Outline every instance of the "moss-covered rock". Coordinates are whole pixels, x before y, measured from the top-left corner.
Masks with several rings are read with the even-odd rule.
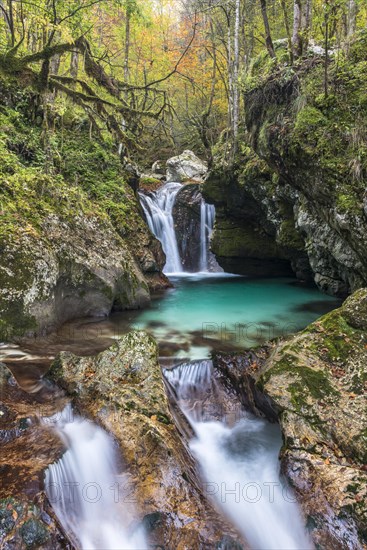
[[[314,56],[290,67],[287,60],[276,65],[265,52],[253,62],[245,81],[245,120],[247,135],[240,137],[239,151],[231,170],[224,155],[225,147],[218,146],[215,166],[204,185],[204,193],[217,205],[219,223],[215,229],[213,243],[221,231],[220,218],[233,222],[247,233],[249,226],[266,233],[277,245],[281,257],[287,256],[297,277],[306,279],[311,276],[319,287],[326,292],[343,296],[367,284],[366,240],[367,226],[365,189],[367,184],[367,147],[365,137],[365,128],[367,123],[366,78],[366,64],[363,46],[366,42],[366,31],[361,31],[355,38],[348,53],[340,52],[329,64],[330,94],[324,97],[324,68],[322,60]],[[282,59],[286,48],[280,44],[278,54]]]
[[[269,168],[249,147],[243,145],[235,166],[230,169],[225,165],[221,168],[224,162],[219,149],[216,159],[216,166],[206,179],[203,188],[203,193],[207,201],[216,204],[216,221],[211,243],[211,249],[215,254],[220,265],[227,271],[248,275],[289,275],[294,270],[300,278],[310,280],[310,271],[303,237],[297,229],[292,204],[292,193],[288,188],[278,193],[279,187]]]
[[[247,388],[251,397],[246,396],[246,402],[258,414],[259,409],[271,419],[277,414],[283,433],[284,445],[281,453],[282,469],[294,488],[304,511],[314,541],[317,548],[363,549],[367,539],[367,434],[366,430],[367,420],[366,398],[367,388],[367,333],[362,321],[364,314],[356,305],[363,303],[367,291],[362,289],[349,298],[341,308],[330,313],[308,326],[304,331],[270,346],[265,361],[263,348],[259,350],[259,358],[246,362],[246,358],[233,356],[226,359],[226,368],[237,388]]]
[[[361,289],[355,293],[347,299],[343,305],[342,312],[343,316],[346,320],[349,325],[357,329],[367,331],[367,289]]]
[[[161,273],[164,257],[160,244],[154,239],[143,220],[136,197],[124,178],[124,172],[118,155],[113,152],[110,144],[96,138],[91,139],[83,125],[65,121],[62,131],[56,128],[52,136],[52,170],[46,162],[40,126],[30,118],[31,95],[24,91],[20,103],[19,92],[0,79],[0,98],[4,104],[0,106],[0,153],[2,160],[0,168],[0,340],[9,339],[50,329],[69,319],[91,315],[107,315],[113,306],[120,309],[140,307],[149,301],[149,289],[166,283]]]

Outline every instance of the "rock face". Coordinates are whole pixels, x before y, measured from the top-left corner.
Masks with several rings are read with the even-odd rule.
[[[214,169],[209,175],[203,186],[203,193],[206,200],[216,205],[216,221],[211,243],[211,250],[216,256],[218,262],[225,271],[247,275],[266,276],[286,276],[295,272],[301,279],[310,280],[312,276],[303,238],[295,229],[295,223],[292,219],[292,204],[283,189],[280,198],[273,197],[270,172],[265,163],[252,154],[252,162],[248,159],[249,166],[236,172],[222,168]],[[285,212],[283,217],[279,212]]]
[[[183,153],[175,157],[168,159],[166,165],[166,178],[167,182],[184,182],[189,180],[201,182],[207,172],[207,164],[199,159],[192,151],[186,150]]]
[[[38,393],[38,399],[20,390],[7,369],[0,363],[0,388],[1,398],[0,413],[0,437],[1,445],[0,468],[2,481],[0,491],[0,547],[6,549],[17,549],[38,548],[43,550],[64,549],[68,547],[68,542],[50,508],[43,490],[43,481],[44,471],[49,464],[57,460],[64,450],[60,439],[52,432],[47,424],[43,425],[38,421],[37,414],[49,416],[55,413],[55,400],[43,401]]]
[[[24,231],[15,239],[10,237],[3,249],[0,267],[2,317],[1,322],[4,326],[1,338],[6,340],[20,334],[49,330],[58,326],[67,320],[85,316],[107,316],[113,307],[120,309],[137,308],[146,305],[149,301],[149,293],[147,284],[138,266],[123,241],[108,223],[95,219],[77,215],[73,221],[65,221],[56,216],[48,216],[43,223],[43,234],[39,235]]]
[[[208,202],[213,202],[217,209],[217,221],[211,248],[223,267],[239,273],[250,274],[254,265],[268,273],[281,274],[287,264],[300,279],[313,279],[320,289],[328,293],[343,296],[367,284],[367,218],[364,210],[367,168],[364,137],[357,143],[352,136],[362,136],[367,119],[366,108],[360,108],[363,93],[350,90],[347,74],[356,74],[353,90],[366,90],[366,80],[363,64],[367,39],[365,33],[353,44],[346,64],[342,70],[334,59],[330,64],[330,78],[339,92],[328,102],[323,96],[323,83],[320,59],[308,60],[296,69],[286,68],[272,74],[266,61],[259,59],[253,66],[245,97],[245,113],[246,137],[240,140],[238,155],[231,168],[223,152],[225,148],[219,144],[213,170],[204,183],[203,193]],[[359,113],[357,118],[350,115],[353,110]]]
[[[266,351],[260,349],[259,355],[249,359],[245,356],[217,357],[217,366],[227,374],[238,391],[246,394],[247,405],[256,413],[260,412],[270,418],[278,416],[283,433],[284,445],[281,458],[283,471],[295,489],[304,511],[314,542],[318,548],[336,548],[344,550],[362,550],[367,541],[367,480],[366,463],[367,459],[366,408],[367,376],[366,370],[367,358],[367,290],[363,289],[350,297],[340,309],[328,314],[309,326],[302,332],[274,346]]]
[[[201,205],[202,197],[199,184],[189,184],[182,187],[177,194],[172,213],[174,221],[176,235],[179,252],[184,271],[195,272],[199,271],[200,255],[200,245],[201,237],[200,233],[201,213]]]
[[[74,396],[80,408],[115,436],[130,471],[135,488],[134,497],[136,505],[151,542],[167,548],[222,548],[226,537],[234,536],[206,500],[201,492],[193,461],[178,435],[171,415],[157,358],[157,344],[144,332],[132,332],[121,338],[109,349],[95,357],[81,358],[68,353],[62,353],[51,369],[50,376],[65,387],[70,394]]]

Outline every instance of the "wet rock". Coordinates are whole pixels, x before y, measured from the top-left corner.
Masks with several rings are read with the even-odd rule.
[[[42,508],[46,505],[44,501],[38,500],[36,504],[23,498],[23,499],[8,497],[0,500],[0,542],[1,548],[19,550],[33,549],[48,550],[58,550],[71,548],[70,544],[59,529],[56,522],[48,515],[49,521],[46,523],[43,518],[46,513],[42,512]]]
[[[198,182],[201,182],[207,172],[207,164],[199,159],[192,151],[186,150],[183,153],[175,157],[168,158],[166,165],[167,168],[166,173],[166,178],[167,182],[184,182],[190,180]]]
[[[216,205],[216,220],[210,247],[224,271],[246,275],[267,276],[287,276],[295,272],[300,279],[309,280],[313,277],[302,238],[296,227],[296,223],[291,204],[293,198],[282,191],[282,196],[276,197],[270,171],[263,161],[254,158],[254,153],[241,160],[241,166],[236,171],[228,169],[224,166],[217,166],[209,173],[203,185],[203,198]]]
[[[177,193],[172,213],[174,221],[176,235],[179,252],[184,271],[191,272],[198,272],[203,267],[200,265],[201,247],[201,207],[203,199],[201,191],[201,185],[192,183],[183,186]],[[209,241],[207,247],[207,265],[208,271],[215,272],[221,270],[214,255],[209,249]]]
[[[34,518],[31,518],[24,523],[20,529],[20,534],[23,541],[27,548],[32,548],[39,547],[46,543],[49,538],[49,534],[47,528],[38,520]]]
[[[199,271],[200,267],[200,228],[201,214],[200,210],[202,198],[199,184],[189,184],[182,187],[177,194],[172,213],[174,221],[176,235],[180,257],[184,271],[195,272]]]
[[[271,415],[276,412],[282,429],[284,441],[281,458],[283,472],[292,484],[303,509],[315,544],[320,548],[336,548],[344,550],[362,550],[367,541],[367,475],[366,402],[367,380],[366,372],[367,356],[367,333],[363,328],[365,289],[350,297],[341,308],[326,315],[296,335],[269,348],[266,359],[261,355],[250,362],[247,355],[226,358],[225,366],[238,392],[245,388],[245,403],[256,413],[259,409],[269,417],[269,409],[259,401],[259,394],[270,405]],[[351,323],[358,324],[358,328],[353,328]]]
[[[202,493],[192,458],[177,432],[171,414],[157,357],[158,353],[157,346],[153,339],[144,332],[132,332],[118,339],[113,346],[95,357],[78,357],[69,353],[62,353],[51,369],[50,376],[64,386],[76,399],[81,409],[116,437],[134,483],[134,498],[140,516],[152,532],[152,541],[166,548],[191,548],[214,547],[225,533],[235,537],[224,521],[220,519]]]
[[[53,433],[52,426],[39,420],[40,416],[50,417],[66,402],[62,398],[44,401],[39,392],[34,394],[29,394],[20,389],[5,367],[0,364],[0,391],[2,403],[0,410],[0,441],[1,445],[0,464],[1,485],[0,490],[0,548],[22,550],[29,548],[37,548],[48,550],[69,548],[67,540],[51,511],[43,490],[44,471],[50,464],[59,459],[64,450],[64,446],[57,435]]]

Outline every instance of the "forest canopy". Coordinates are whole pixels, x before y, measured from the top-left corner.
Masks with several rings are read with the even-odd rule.
[[[304,58],[322,54],[325,65],[325,94],[328,94],[328,62],[337,51],[347,56],[349,44],[357,32],[363,32],[367,19],[367,4],[361,0],[49,0],[0,0],[0,69],[2,76],[36,92],[36,99],[43,111],[43,133],[47,149],[49,132],[66,119],[84,117],[89,124],[90,133],[101,139],[112,139],[124,156],[132,154],[143,156],[147,145],[154,151],[156,143],[163,151],[191,147],[204,154],[210,162],[212,148],[225,128],[235,144],[240,120],[242,95],[249,83],[254,87],[253,68],[259,56],[269,57],[268,70],[297,65]]]

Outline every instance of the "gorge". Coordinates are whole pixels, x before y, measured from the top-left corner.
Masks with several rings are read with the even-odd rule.
[[[366,550],[367,540],[367,137],[366,6],[353,0],[276,2],[184,0],[37,2],[0,2],[0,548],[6,550]]]

